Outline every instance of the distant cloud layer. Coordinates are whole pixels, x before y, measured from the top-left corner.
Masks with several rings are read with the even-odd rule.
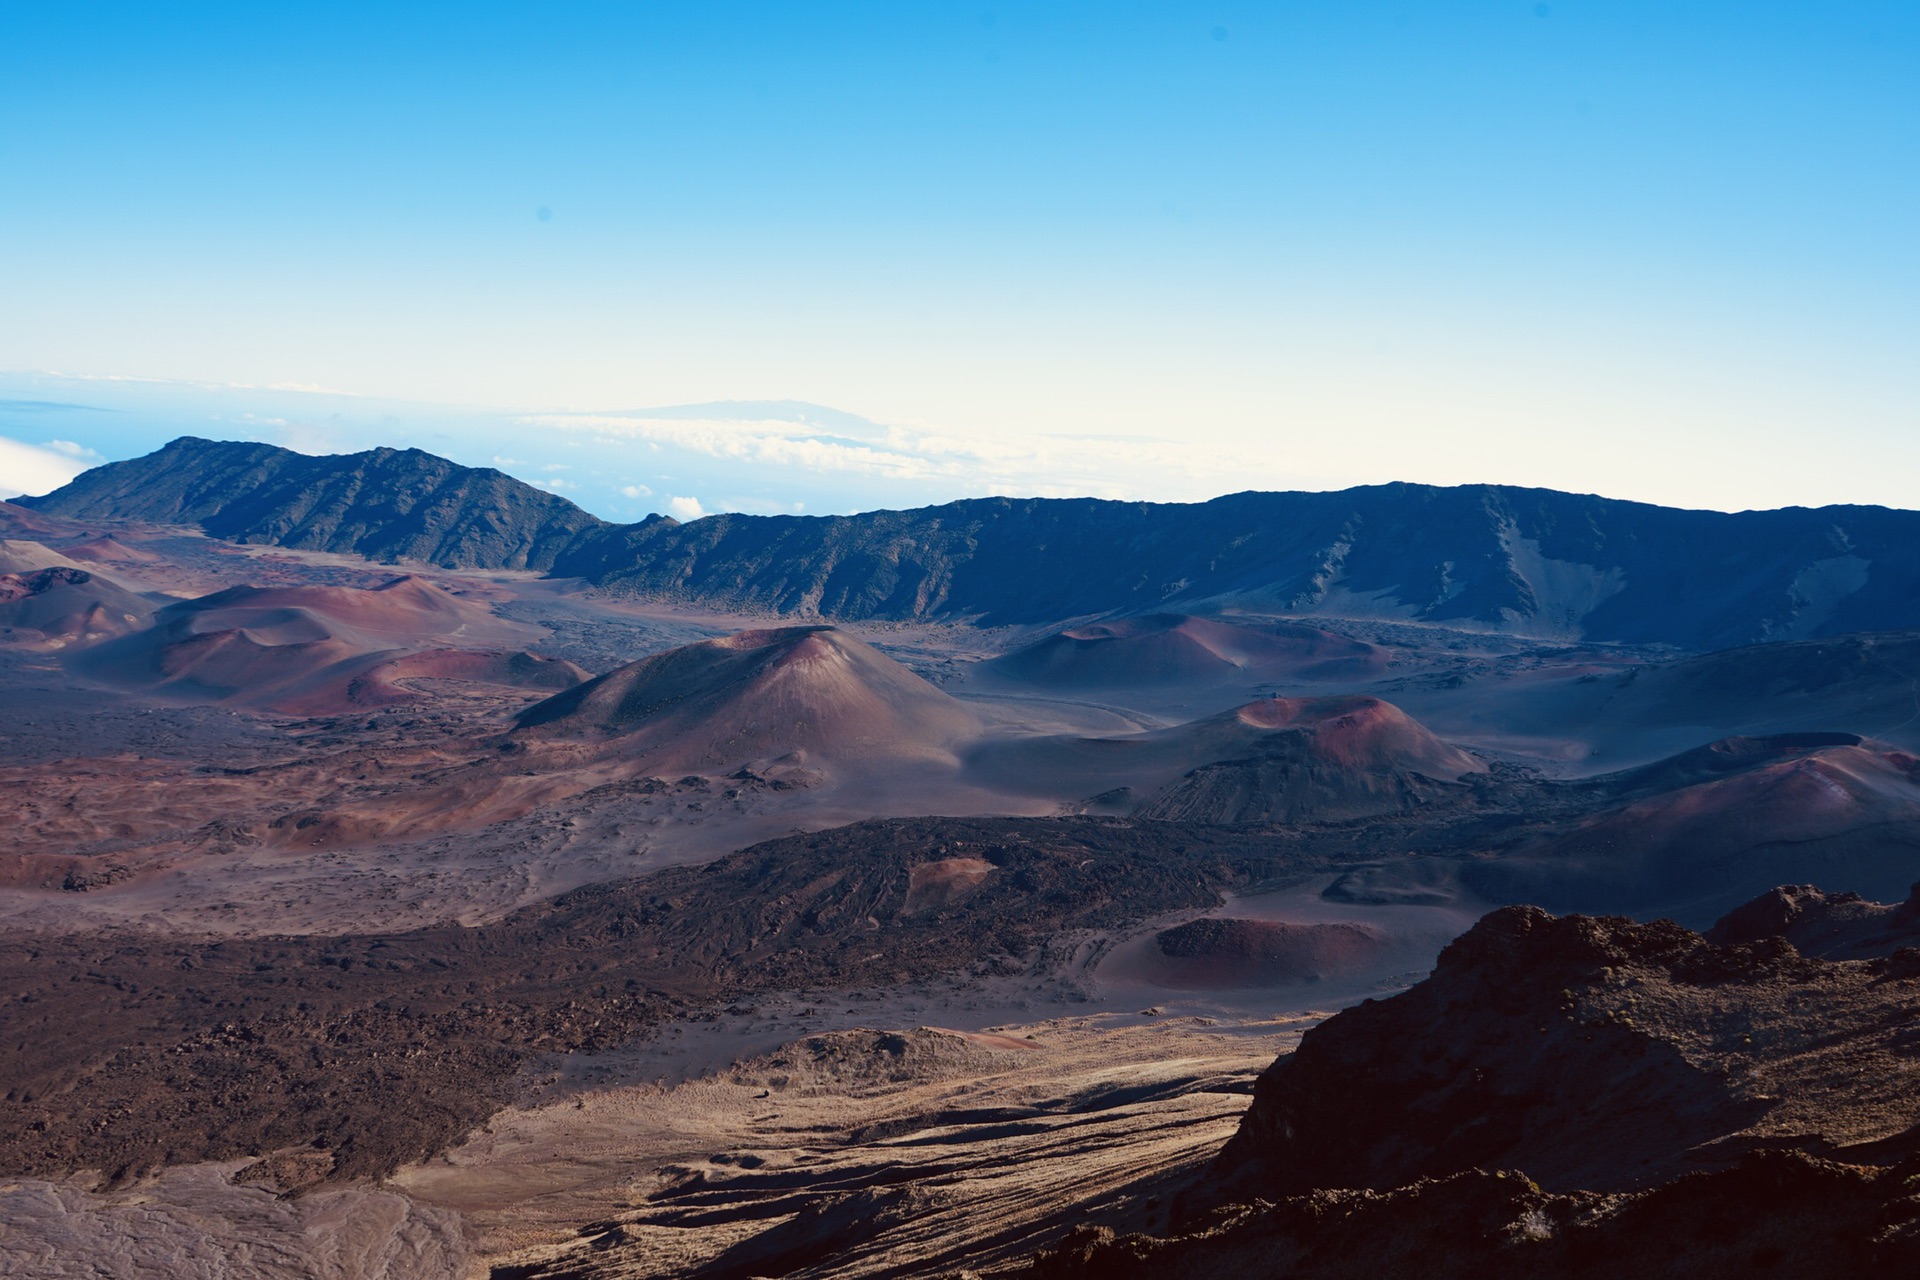
[[[466,465],[493,466],[619,523],[657,512],[689,520],[720,512],[797,515],[927,506],[983,496],[1088,497],[1132,501],[1198,501],[1243,490],[1326,489],[1403,479],[1442,483],[1530,484],[1676,505],[1717,506],[1695,483],[1699,467],[1648,467],[1647,457],[1687,458],[1622,426],[1603,450],[1565,423],[1548,430],[1532,419],[1393,435],[1280,421],[1226,440],[1214,420],[1232,408],[1200,398],[1146,430],[1019,430],[996,420],[980,427],[917,420],[886,423],[845,410],[797,400],[732,400],[634,408],[497,410],[281,389],[0,371],[0,482],[11,493],[51,490],[93,460],[143,455],[179,435],[267,441],[310,453],[416,447]],[[1742,447],[1712,454],[1714,481],[1739,498],[1721,509],[1862,500],[1912,507],[1911,478],[1920,467],[1920,432],[1883,442],[1874,469],[1854,468],[1844,486],[1822,471],[1838,454],[1817,435],[1773,436],[1755,426]]]
[[[902,483],[940,487],[972,495],[1006,492],[1042,496],[1136,497],[1143,490],[1142,475],[1152,475],[1162,484],[1183,480],[1181,496],[1203,496],[1244,485],[1244,475],[1230,458],[1209,458],[1174,440],[1138,436],[1124,440],[1076,435],[1014,437],[934,431],[877,423],[839,413],[831,424],[785,418],[655,416],[640,414],[543,414],[525,419],[528,426],[560,432],[602,447],[643,446],[680,450],[752,470],[765,469],[786,474],[837,475],[880,492]]]
[[[0,498],[43,494],[63,485],[81,472],[99,463],[101,459],[95,451],[70,441],[54,440],[38,446],[0,436]]]

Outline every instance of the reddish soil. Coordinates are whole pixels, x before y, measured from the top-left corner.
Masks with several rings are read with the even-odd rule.
[[[623,754],[646,754],[663,764],[689,769],[727,767],[804,752],[805,760],[951,758],[956,745],[980,733],[978,721],[963,705],[858,639],[824,626],[745,632],[683,647],[633,663],[532,708],[519,717],[520,733],[532,739],[618,739]]]

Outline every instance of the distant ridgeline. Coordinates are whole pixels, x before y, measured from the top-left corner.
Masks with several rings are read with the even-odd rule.
[[[1045,623],[1105,613],[1236,608],[1315,615],[1401,619],[1530,635],[1716,648],[1758,641],[1920,627],[1920,512],[1857,505],[1735,513],[1683,510],[1533,488],[1391,484],[1320,493],[1246,492],[1195,504],[992,498],[842,517],[715,515],[685,524],[662,516],[617,526],[493,469],[471,469],[414,449],[314,458],[268,445],[182,438],[143,458],[101,465],[48,496],[15,500],[52,516],[189,524],[224,539],[465,568],[533,569],[636,596],[832,619],[973,619],[988,625]]]

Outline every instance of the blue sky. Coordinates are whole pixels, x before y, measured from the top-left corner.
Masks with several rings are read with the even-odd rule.
[[[580,475],[574,497],[613,516],[689,498],[707,508],[839,510],[1001,491],[1186,499],[1242,488],[1318,488],[1392,479],[1529,483],[1702,507],[1857,501],[1920,506],[1920,8],[1908,3],[1461,3],[269,6],[10,2],[0,8],[0,393],[0,469],[68,465],[20,451],[124,457],[186,429],[327,449],[413,443],[469,461],[508,457],[530,478]],[[835,407],[872,428],[855,446],[777,415],[616,429],[639,408],[788,400]]]

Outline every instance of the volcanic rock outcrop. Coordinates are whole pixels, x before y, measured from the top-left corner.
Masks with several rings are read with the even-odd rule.
[[[1871,901],[1854,892],[1828,894],[1811,885],[1781,886],[1750,901],[1721,919],[1705,936],[1717,945],[1737,945],[1783,938],[1802,954],[1825,959],[1859,959],[1890,955],[1903,947],[1920,946],[1920,884],[1916,884],[1906,900],[1894,905]]]
[[[1431,978],[1401,995],[1348,1010],[1314,1030],[1262,1077],[1242,1129],[1218,1161],[1220,1183],[1271,1197],[1331,1186],[1386,1189],[1479,1167],[1520,1169],[1551,1190],[1629,1190],[1731,1163],[1746,1151],[1792,1147],[1836,1159],[1888,1163],[1920,1150],[1920,1101],[1905,1084],[1920,1051],[1910,1031],[1920,1011],[1920,962],[1912,951],[1852,962],[1811,960],[1779,936],[1724,948],[1667,921],[1640,925],[1618,917],[1551,916],[1535,907],[1496,910],[1443,952]]]
[[[1189,1233],[1167,1239],[1081,1226],[1057,1248],[1042,1253],[1029,1273],[1036,1280],[1359,1280],[1366,1277],[1420,1276],[1425,1280],[1607,1280],[1624,1274],[1655,1280],[1695,1280],[1709,1276],[1762,1275],[1778,1280],[1829,1280],[1837,1276],[1900,1276],[1920,1268],[1920,1201],[1911,1192],[1920,1161],[1885,1169],[1839,1164],[1788,1150],[1753,1153],[1726,1170],[1698,1173],[1642,1192],[1553,1194],[1514,1170],[1473,1170],[1388,1191],[1330,1188],[1264,1205],[1226,1207]]]
[[[1447,948],[1428,980],[1392,999],[1366,1002],[1321,1024],[1262,1075],[1240,1130],[1189,1197],[1185,1232],[1163,1238],[1086,1228],[1038,1260],[1037,1277],[1324,1277],[1411,1273],[1458,1276],[1771,1274],[1798,1277],[1903,1273],[1920,1263],[1920,1102],[1905,1084],[1920,1055],[1912,1029],[1920,1007],[1920,952],[1906,946],[1920,898],[1887,908],[1801,886],[1773,892],[1727,916],[1708,939],[1673,925],[1502,908]],[[1821,960],[1801,954],[1789,935],[1853,959]]]

